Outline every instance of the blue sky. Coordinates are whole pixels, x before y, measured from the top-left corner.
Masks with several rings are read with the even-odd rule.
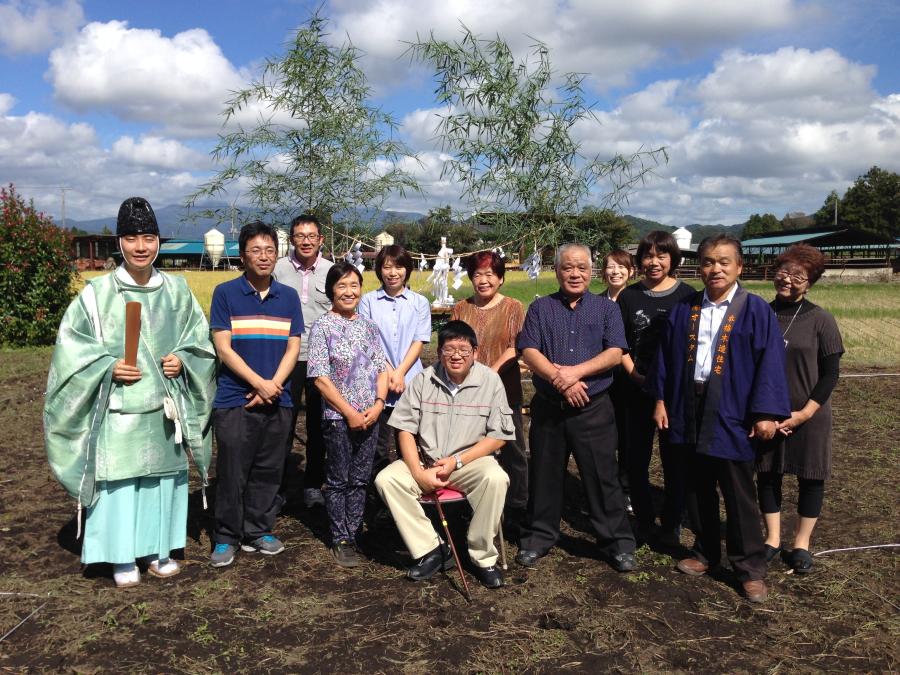
[[[832,188],[841,192],[872,165],[900,172],[900,72],[895,54],[900,24],[900,4],[894,0],[839,2],[687,0],[548,0],[512,1],[334,0],[321,6],[337,42],[348,38],[366,53],[363,63],[380,105],[401,119],[401,132],[423,161],[417,170],[428,194],[423,198],[388,198],[385,208],[422,211],[448,202],[464,210],[458,187],[439,180],[443,157],[431,139],[436,114],[428,74],[400,58],[406,41],[432,30],[441,37],[454,38],[460,21],[484,36],[502,35],[520,54],[535,36],[550,47],[557,70],[587,73],[591,97],[597,101],[597,123],[579,125],[576,131],[585,151],[605,156],[665,145],[671,160],[622,207],[625,212],[671,224],[743,222],[754,212],[815,212]],[[215,169],[209,156],[229,91],[247,85],[266,57],[277,56],[294,30],[319,3],[260,0],[251,4],[235,0],[134,3],[67,0],[0,0],[0,183],[14,183],[42,209],[58,218],[61,186],[66,186],[67,216],[80,219],[110,216],[125,197],[140,193],[159,206],[180,202]]]

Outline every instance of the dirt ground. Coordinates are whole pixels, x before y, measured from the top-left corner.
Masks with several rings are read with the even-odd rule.
[[[41,411],[48,356],[45,352],[0,353],[0,517],[0,670],[203,672],[448,672],[697,670],[706,671],[896,671],[900,665],[900,595],[897,548],[838,553],[817,558],[814,574],[798,578],[781,561],[773,564],[769,573],[770,600],[756,607],[739,598],[728,575],[689,579],[673,569],[678,551],[639,549],[639,572],[621,576],[596,557],[573,465],[561,545],[528,572],[511,564],[505,589],[487,592],[470,576],[471,604],[460,594],[455,572],[415,585],[402,576],[409,559],[394,528],[368,531],[362,544],[371,561],[354,572],[336,568],[323,541],[327,530],[324,512],[290,506],[277,523],[288,550],[273,558],[243,554],[230,569],[209,569],[211,511],[203,512],[198,485],[192,484],[184,573],[166,582],[145,575],[138,588],[115,590],[108,566],[82,569],[75,534],[74,506],[50,475],[42,446]],[[898,378],[843,378],[835,393],[835,476],[827,486],[824,512],[813,542],[813,550],[900,542]],[[786,480],[786,528],[792,528],[796,491]]]

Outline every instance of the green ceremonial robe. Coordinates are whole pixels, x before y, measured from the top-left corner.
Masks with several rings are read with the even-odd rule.
[[[211,454],[211,409],[215,391],[216,354],[209,337],[208,322],[183,278],[155,271],[148,286],[138,286],[121,267],[114,273],[93,279],[68,308],[59,329],[48,378],[44,415],[45,439],[51,470],[67,491],[80,505],[93,506],[109,481],[166,476],[186,471],[191,456],[205,485]],[[140,381],[127,387],[111,381],[113,363],[124,357],[125,302],[140,301],[143,307],[137,365],[143,375]],[[182,427],[183,443],[175,443],[175,424],[164,416],[163,401],[167,395],[174,401]],[[171,352],[183,362],[182,374],[173,379],[163,377],[160,359]]]

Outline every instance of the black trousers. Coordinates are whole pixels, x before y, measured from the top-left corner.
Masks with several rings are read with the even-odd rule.
[[[293,406],[292,412],[291,431],[287,440],[287,457],[290,453],[296,431],[296,424],[301,408],[301,402],[305,396],[305,422],[307,438],[306,443],[306,463],[304,477],[304,488],[321,488],[325,480],[325,446],[322,434],[322,397],[312,380],[307,379],[307,361],[298,361],[292,373],[290,387]]]
[[[655,514],[649,477],[649,468],[652,456],[653,440],[656,428],[652,418],[655,407],[655,400],[642,392],[634,385],[629,385],[627,416],[627,465],[631,503],[640,529],[648,530],[655,523]],[[666,433],[659,433],[659,448],[664,480],[664,501],[660,519],[663,530],[674,531],[680,524],[685,506],[685,463],[683,451],[669,443]]]
[[[388,466],[393,460],[391,456],[391,447],[393,446],[396,456],[399,460],[400,456],[398,439],[399,431],[388,425],[389,421],[394,409],[393,406],[385,406],[380,415],[379,419],[377,440],[376,441],[370,483],[380,471]],[[377,496],[377,492],[373,489],[370,491]]]
[[[729,561],[740,581],[764,579],[766,572],[764,542],[754,480],[754,461],[741,461],[724,459],[690,452],[688,488],[696,504],[696,515],[692,518],[696,536],[694,550],[695,556],[713,566],[719,564],[721,557],[720,519],[719,515],[720,503],[717,484],[725,503],[726,519],[726,548]]]
[[[617,437],[613,407],[608,395],[604,392],[594,397],[584,408],[564,407],[537,394],[532,401],[529,441],[531,454],[529,468],[529,498],[527,510],[527,524],[522,531],[520,547],[544,554],[557,543],[564,502],[564,486],[569,456],[573,453],[579,471],[588,507],[590,520],[602,552],[608,556],[634,552],[635,541],[627,519],[624,497],[617,475],[616,447]]]
[[[217,461],[217,483],[215,513],[215,542],[237,545],[242,541],[252,540],[272,532],[281,503],[278,491],[281,483],[285,454],[285,436],[290,433],[291,409],[274,405],[252,407],[220,408],[214,410],[214,426],[218,450]]]

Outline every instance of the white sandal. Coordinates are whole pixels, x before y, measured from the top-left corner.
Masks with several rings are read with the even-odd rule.
[[[174,576],[178,574],[182,571],[182,568],[177,561],[167,558],[162,562],[158,559],[151,560],[148,567],[148,573],[159,578],[166,578]]]
[[[128,588],[136,586],[140,583],[140,571],[135,563],[127,563],[123,564],[113,564],[114,573],[113,577],[117,588]]]

